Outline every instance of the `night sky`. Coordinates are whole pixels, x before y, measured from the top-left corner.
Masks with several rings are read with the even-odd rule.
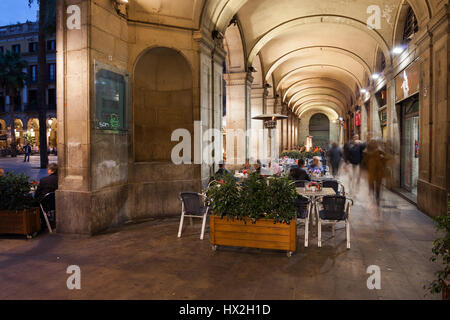
[[[28,0],[0,0],[0,26],[8,25],[18,23],[16,22],[36,21],[38,6],[35,0],[31,8],[28,7]]]

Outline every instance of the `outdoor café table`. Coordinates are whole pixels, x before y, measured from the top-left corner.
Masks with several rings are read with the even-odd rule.
[[[307,189],[303,187],[298,187],[300,188],[296,188],[297,193],[309,199],[310,199],[312,206],[311,205],[312,217],[313,225],[315,225],[316,221],[316,217],[314,213],[315,211],[316,203],[317,199],[321,197],[328,196],[336,195],[336,193],[333,188],[322,188],[318,191],[307,190]]]

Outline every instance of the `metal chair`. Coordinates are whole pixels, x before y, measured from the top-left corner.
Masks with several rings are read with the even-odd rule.
[[[200,239],[203,240],[204,236],[207,215],[209,210],[209,206],[202,205],[202,199],[205,195],[193,192],[180,192],[180,198],[182,205],[182,210],[179,228],[178,237],[181,237],[184,219],[186,217],[190,217],[191,226],[193,223],[191,218],[198,218],[203,219],[201,232]]]
[[[322,235],[322,224],[332,224],[332,235],[335,236],[335,225],[340,222],[345,222],[346,226],[346,231],[347,249],[350,249],[350,223],[349,219],[350,211],[350,205],[353,205],[353,200],[349,198],[344,196],[324,196],[320,201],[323,208],[319,210],[316,204],[316,213],[318,224],[318,247],[321,247]]]
[[[44,217],[47,226],[50,233],[53,233],[52,227],[50,221],[55,222],[56,221],[55,217],[56,209],[55,194],[56,193],[52,192],[51,193],[47,193],[42,199],[40,202],[40,207]]]
[[[343,184],[337,180],[333,179],[328,179],[330,180],[322,180],[322,187],[327,188],[331,188],[335,191],[337,195],[340,195],[345,196],[345,188]]]
[[[297,223],[304,223],[305,227],[305,233],[304,246],[308,248],[309,230],[309,223],[311,208],[311,201],[307,198],[303,196],[299,195],[298,196],[295,203],[297,210]]]

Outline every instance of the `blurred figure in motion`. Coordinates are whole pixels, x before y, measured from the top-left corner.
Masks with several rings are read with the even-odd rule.
[[[329,149],[327,153],[327,157],[329,158],[329,162],[331,166],[332,171],[332,175],[336,177],[338,175],[339,167],[343,155],[341,149],[336,142],[333,142],[330,149]]]
[[[377,204],[379,207],[380,203],[381,187],[382,180],[386,173],[387,167],[387,159],[386,154],[381,148],[378,142],[374,140],[371,140],[368,145],[363,159],[364,165],[367,169],[368,176],[369,190],[372,196],[374,196]]]
[[[357,189],[359,185],[360,181],[361,174],[360,170],[361,170],[360,166],[362,162],[365,148],[366,148],[366,144],[359,140],[359,135],[354,135],[353,139],[346,147],[345,153],[346,155],[346,162],[351,164],[352,172],[350,173],[351,181],[351,192],[354,193]]]

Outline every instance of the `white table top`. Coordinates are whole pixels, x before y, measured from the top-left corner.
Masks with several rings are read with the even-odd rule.
[[[306,190],[306,188],[298,187],[300,188],[296,188],[298,194],[308,197],[315,196],[313,197],[331,196],[336,195],[336,193],[333,188],[323,188],[319,191],[316,191]]]

